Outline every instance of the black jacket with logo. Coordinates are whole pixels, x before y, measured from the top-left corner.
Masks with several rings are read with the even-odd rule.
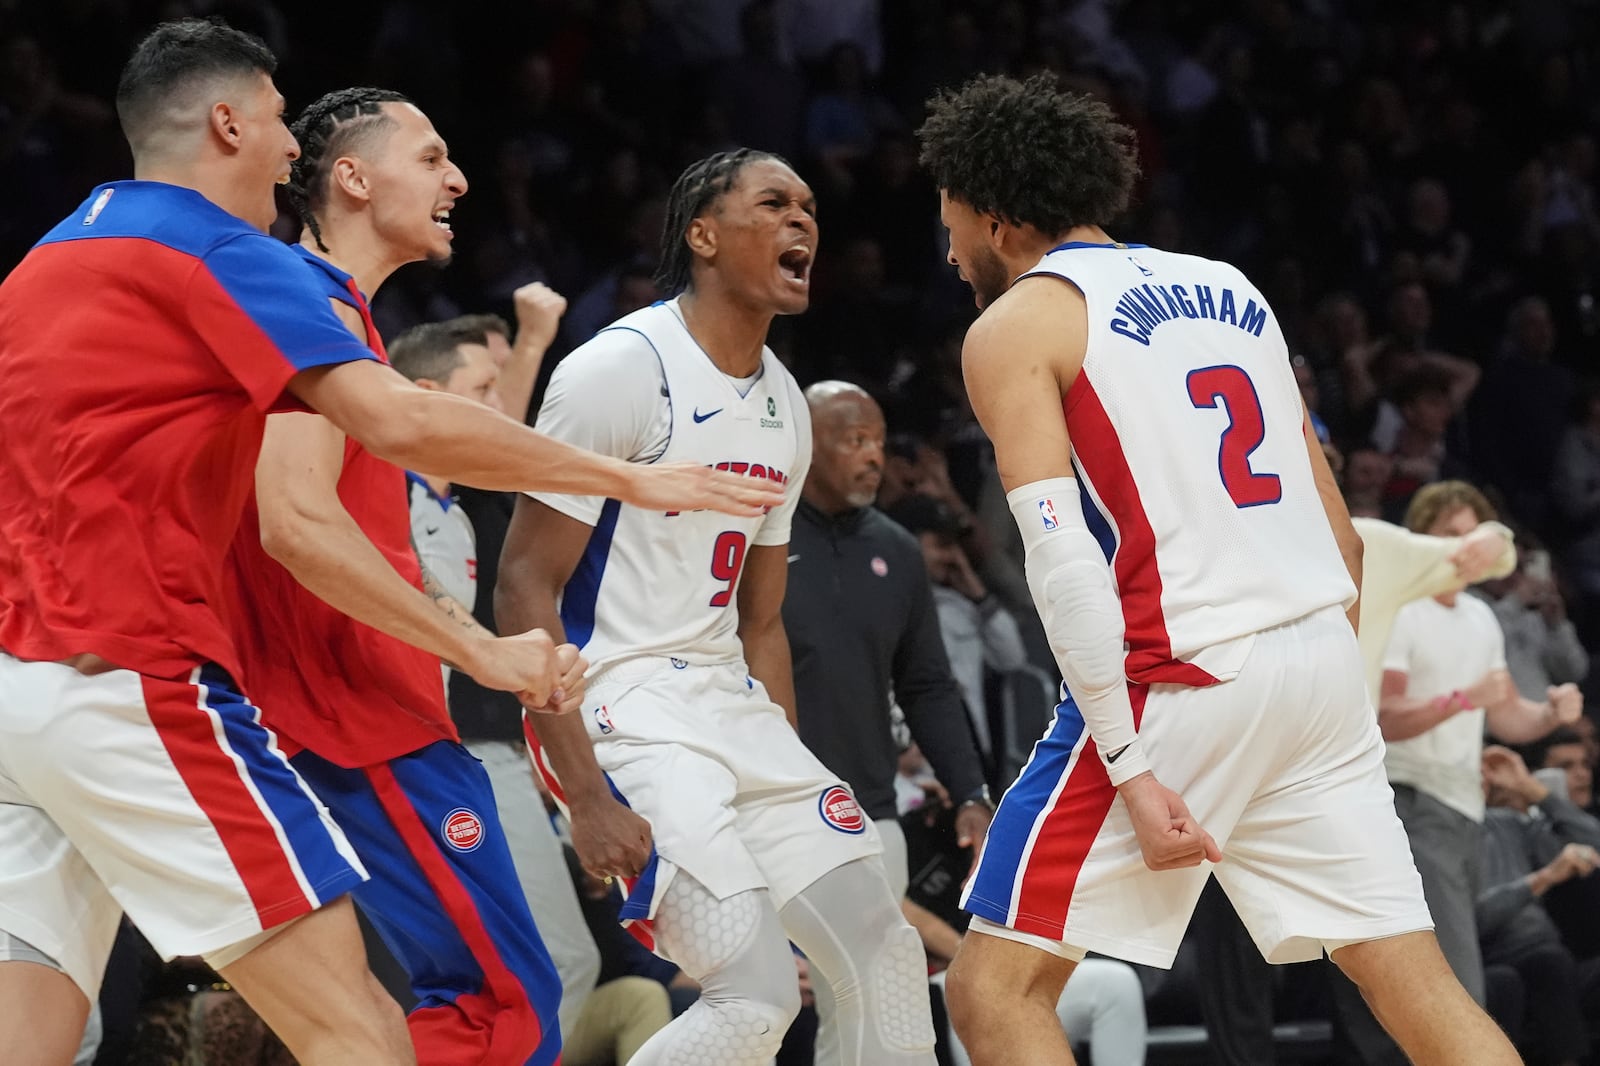
[[[924,562],[916,538],[876,509],[870,507],[829,517],[802,499],[794,518],[789,549],[789,570],[783,617],[792,653],[800,736],[814,754],[850,785],[867,815],[875,819],[896,817],[894,782],[898,755],[890,724],[890,694],[903,710],[912,735],[956,804],[977,794],[985,782],[967,713],[948,664]]]

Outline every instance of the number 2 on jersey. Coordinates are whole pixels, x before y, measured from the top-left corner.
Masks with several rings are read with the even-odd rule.
[[[739,577],[746,553],[747,539],[743,532],[731,530],[720,533],[714,544],[710,568],[711,574],[716,580],[727,582],[727,587],[714,594],[708,603],[713,607],[726,607],[731,602],[734,589]]]
[[[1221,479],[1237,508],[1243,508],[1279,502],[1282,498],[1281,479],[1275,474],[1259,472],[1251,468],[1250,457],[1265,438],[1264,416],[1254,384],[1243,368],[1232,365],[1219,365],[1192,370],[1187,377],[1188,396],[1195,408],[1215,408],[1222,402],[1229,417],[1229,424],[1222,432],[1219,447],[1218,465]]]

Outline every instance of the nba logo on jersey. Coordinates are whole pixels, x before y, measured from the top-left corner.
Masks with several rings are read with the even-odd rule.
[[[609,716],[608,707],[603,705],[594,710],[593,714],[601,733],[607,735],[615,732],[615,727]]]
[[[476,813],[466,808],[456,808],[448,813],[443,820],[441,828],[445,842],[452,848],[461,852],[469,852],[475,850],[482,842],[484,835],[483,823]]]
[[[819,800],[819,812],[824,822],[837,831],[853,835],[865,833],[865,818],[857,802],[851,793],[843,787],[835,785],[825,790]]]
[[[1038,505],[1044,529],[1050,531],[1057,529],[1059,524],[1053,505],[1053,501],[1047,497],[1038,501]]]
[[[84,226],[92,225],[106,206],[116,190],[112,188],[105,188],[96,199],[85,216],[82,222]]]

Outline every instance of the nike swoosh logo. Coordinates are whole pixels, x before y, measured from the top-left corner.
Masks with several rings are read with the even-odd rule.
[[[721,407],[703,415],[696,410],[693,411],[692,416],[694,422],[698,424],[710,419],[723,410]]]
[[[433,535],[437,534],[439,530],[438,527],[425,527],[425,531],[427,535]]]
[[[795,555],[789,555],[787,558],[788,563],[792,564],[798,561],[802,557],[796,553]]]
[[[1113,765],[1127,749],[1127,744],[1123,747],[1118,749],[1114,752],[1110,752],[1106,753],[1106,762]]]

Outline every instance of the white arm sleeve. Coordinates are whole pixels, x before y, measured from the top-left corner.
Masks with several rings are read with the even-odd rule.
[[[660,361],[647,341],[633,330],[604,330],[565,358],[554,370],[534,427],[552,438],[604,455],[636,462],[652,462],[664,452],[671,430],[671,412]],[[605,501],[597,496],[544,493],[529,493],[535,499],[572,518],[593,526],[598,520]]]
[[[1028,584],[1062,675],[1100,752],[1113,785],[1119,785],[1150,768],[1139,745],[1125,674],[1125,622],[1102,550],[1084,522],[1076,479],[1056,478],[1029,483],[1008,493],[1007,500],[1024,542]]]

